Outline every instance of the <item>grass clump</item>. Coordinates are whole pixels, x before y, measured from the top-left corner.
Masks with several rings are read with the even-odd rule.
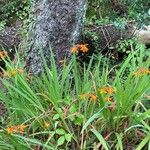
[[[149,124],[150,110],[148,103],[150,88],[150,69],[150,56],[148,55],[146,59],[143,53],[144,49],[140,48],[137,52],[132,52],[122,64],[120,68],[110,68],[108,61],[101,56],[98,57],[97,63],[93,63],[93,58],[88,65],[85,65],[81,68],[79,64],[76,60],[76,52],[68,64],[63,64],[61,72],[58,73],[57,67],[55,63],[53,55],[51,57],[51,65],[50,70],[44,62],[45,71],[39,76],[35,76],[29,75],[26,71],[22,69],[23,64],[20,61],[19,56],[15,65],[11,62],[7,62],[7,70],[4,74],[3,78],[0,79],[6,89],[0,91],[0,98],[7,110],[7,116],[1,118],[0,141],[0,149],[25,150],[44,149],[42,150],[59,149],[96,149],[103,148],[107,150],[114,149],[131,149],[132,146],[138,150],[145,148],[146,150],[150,144],[150,129]]]

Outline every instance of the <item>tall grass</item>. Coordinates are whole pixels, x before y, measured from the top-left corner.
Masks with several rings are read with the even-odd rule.
[[[141,73],[138,77],[135,74],[139,68],[149,69],[150,63],[150,57],[145,58],[143,54],[144,49],[141,49],[129,55],[127,59],[122,64],[119,69],[115,68],[109,68],[109,62],[100,55],[97,63],[94,63],[93,58],[90,60],[89,64],[82,67],[80,65],[76,58],[76,55],[73,56],[69,63],[63,64],[60,73],[57,68],[53,55],[51,55],[51,64],[50,68],[47,67],[46,62],[42,54],[41,55],[44,65],[45,70],[41,75],[28,77],[26,70],[18,74],[17,70],[13,76],[7,76],[0,79],[4,85],[4,90],[0,90],[0,99],[5,105],[8,114],[2,119],[5,120],[1,123],[0,138],[0,149],[25,150],[29,149],[33,150],[37,148],[50,150],[51,149],[98,149],[102,147],[107,150],[112,149],[125,149],[126,144],[129,140],[135,143],[135,147],[139,150],[145,147],[149,144],[150,134],[149,124],[150,110],[145,104],[150,90],[150,78],[149,73]],[[18,55],[18,61],[14,66],[11,62],[7,62],[7,72],[23,67]],[[25,125],[26,127],[22,132],[19,129],[21,125]],[[133,141],[133,137],[137,134],[137,140]],[[131,134],[129,136],[129,130]]]

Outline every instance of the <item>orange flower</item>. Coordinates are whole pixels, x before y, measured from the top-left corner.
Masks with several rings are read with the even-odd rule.
[[[25,130],[27,126],[28,125],[20,125],[16,126],[8,127],[6,130],[8,134],[19,133],[23,133]]]
[[[134,73],[132,74],[136,77],[141,77],[139,76],[150,74],[150,70],[146,68],[140,68]]]
[[[90,101],[94,101],[97,100],[97,96],[92,93],[88,94],[84,93],[85,94],[81,94],[80,97],[81,99],[85,99],[86,98],[92,100]]]
[[[87,44],[82,44],[78,45],[81,52],[85,53],[88,52],[89,49],[87,48]]]
[[[89,93],[89,99],[93,101],[96,101],[97,100],[97,96],[91,93],[90,95]]]
[[[84,93],[85,94],[81,94],[80,97],[82,99],[84,99],[88,97],[88,94]]]
[[[27,127],[27,125],[21,125],[17,127],[19,128],[20,132],[24,132]]]
[[[17,68],[19,69],[13,69],[9,71],[3,73],[5,74],[2,76],[7,77],[15,77],[17,73],[22,74],[23,73],[23,69],[21,68]]]
[[[10,134],[14,133],[14,128],[10,127],[6,129],[7,133]]]
[[[8,53],[7,52],[3,50],[4,51],[0,51],[0,59],[2,59],[3,57],[3,59],[7,57],[8,55]]]
[[[97,90],[101,93],[99,94],[111,94],[115,93],[115,89],[112,87],[102,87]]]
[[[71,48],[71,53],[77,53],[78,52],[78,48],[79,47],[75,46]]]
[[[87,44],[76,44],[75,46],[71,48],[71,53],[77,53],[80,49],[81,52],[85,53],[90,49],[87,48]]]
[[[106,96],[105,101],[112,102],[113,100],[113,98],[109,97],[107,97]]]

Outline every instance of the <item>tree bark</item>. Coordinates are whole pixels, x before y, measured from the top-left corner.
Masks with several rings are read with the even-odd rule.
[[[6,27],[1,31],[0,32],[0,48],[5,50],[8,51],[10,49],[15,49],[13,48],[18,46],[20,42],[20,38],[17,32],[19,31],[14,27]]]
[[[29,42],[29,48],[27,52],[27,59],[26,57],[27,66],[30,72],[34,74],[38,74],[43,70],[43,66],[39,50],[41,48],[43,49],[46,60],[49,66],[50,62],[50,48],[52,48],[55,58],[57,65],[58,65],[60,60],[62,60],[66,58],[69,59],[71,54],[70,53],[70,47],[79,40],[81,31],[83,26],[83,18],[85,14],[86,6],[86,0],[35,0],[34,3],[34,14],[36,18],[31,34]]]

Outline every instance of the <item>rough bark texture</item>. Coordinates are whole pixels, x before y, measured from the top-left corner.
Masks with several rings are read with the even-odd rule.
[[[7,50],[18,46],[20,42],[20,38],[18,34],[17,33],[18,30],[16,28],[12,27],[6,27],[1,31],[0,32],[0,48]]]
[[[3,50],[7,51],[8,55],[11,60],[13,60],[15,52],[15,48],[17,48],[20,42],[20,36],[17,34],[18,30],[16,28],[12,27],[5,27],[4,29],[0,31],[0,51],[4,51]],[[2,70],[1,68],[6,69],[5,63],[1,58],[0,61],[0,73]],[[0,89],[1,87],[1,82],[0,84]]]
[[[42,48],[44,51],[45,57],[49,65],[50,57],[50,47],[51,47],[55,55],[56,62],[59,63],[59,61],[65,58],[69,58],[70,56],[70,48],[73,44],[79,40],[81,31],[83,24],[83,18],[85,14],[86,4],[86,0],[35,0],[34,12],[36,17],[36,20],[34,25],[32,29],[31,38],[29,42],[30,48],[28,49],[27,56],[27,66],[29,67],[29,71],[33,73],[33,74],[37,74],[41,72],[43,69],[43,67],[40,55],[39,48]]]

